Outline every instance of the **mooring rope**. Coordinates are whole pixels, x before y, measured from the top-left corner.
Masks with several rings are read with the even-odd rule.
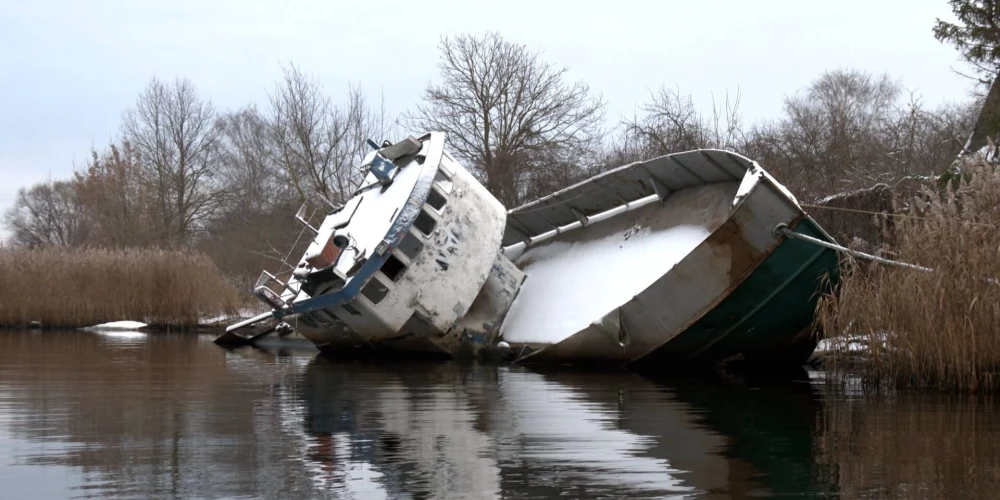
[[[774,227],[774,236],[783,236],[808,242],[856,257],[881,263],[924,272],[934,272],[935,269],[909,263],[887,259],[862,252],[806,235],[792,231],[785,223],[780,223]],[[995,285],[1000,285],[1000,278],[982,277],[980,279],[988,283]]]
[[[855,250],[833,243],[792,231],[786,224],[782,223],[774,227],[774,234],[777,236],[784,236],[790,238],[797,239],[811,243],[856,257],[881,263],[926,272],[934,272],[935,269],[903,262],[887,259]]]

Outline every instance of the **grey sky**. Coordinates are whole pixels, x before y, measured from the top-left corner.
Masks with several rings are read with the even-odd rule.
[[[829,68],[848,67],[888,73],[922,95],[927,104],[965,100],[971,83],[950,70],[961,67],[954,50],[935,41],[930,30],[936,17],[952,18],[946,0],[738,1],[601,1],[554,2],[513,0],[485,3],[434,0],[365,2],[160,0],[155,2],[90,0],[86,1],[0,0],[0,212],[7,209],[18,188],[48,178],[63,178],[85,162],[91,145],[103,146],[117,134],[120,117],[153,75],[166,79],[189,77],[201,92],[223,110],[266,100],[266,92],[280,76],[280,63],[292,62],[318,78],[336,99],[346,92],[349,82],[361,85],[374,98],[381,92],[392,115],[412,106],[428,80],[436,77],[437,43],[441,35],[496,30],[507,38],[543,51],[545,60],[570,67],[570,78],[586,81],[607,100],[609,123],[632,113],[648,96],[648,89],[665,84],[693,94],[699,107],[710,108],[712,94],[721,99],[727,91],[741,90],[743,116],[750,121],[777,116],[783,99]]]

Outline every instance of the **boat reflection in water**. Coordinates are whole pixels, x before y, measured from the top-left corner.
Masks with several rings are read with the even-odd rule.
[[[513,367],[461,369],[454,364],[377,366],[362,364],[345,365],[319,357],[310,363],[297,390],[302,405],[303,457],[319,490],[374,494],[391,498],[428,495],[458,498],[495,497],[502,492],[524,497],[592,497],[733,496],[826,490],[813,481],[811,432],[815,417],[812,390],[808,384],[784,384],[781,398],[772,390],[751,391],[722,384],[705,384],[681,390],[626,373],[571,373],[542,374]],[[721,404],[726,414],[719,419],[707,405]],[[788,416],[770,425],[768,419],[775,412]]]
[[[992,498],[1000,487],[1000,420],[996,419],[997,396],[893,393],[878,395],[845,390],[843,379],[832,385],[791,377],[778,382],[694,377],[657,381],[623,372],[535,372],[516,367],[472,367],[455,364],[385,364],[339,363],[315,355],[315,349],[219,349],[210,338],[179,334],[97,334],[78,332],[0,333],[0,498],[61,498],[85,496],[129,498],[593,498],[790,496]]]

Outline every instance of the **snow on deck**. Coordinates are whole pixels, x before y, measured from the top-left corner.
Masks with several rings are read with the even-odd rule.
[[[342,211],[327,217],[318,229],[318,234],[308,248],[305,254],[316,250],[329,239],[335,227],[349,220],[349,224],[342,229],[353,238],[352,245],[344,250],[335,267],[346,275],[355,264],[355,259],[359,253],[369,259],[378,245],[384,239],[395,220],[404,215],[405,207],[420,177],[424,165],[412,160],[408,163],[403,165],[391,184],[385,189],[374,187],[348,201]],[[440,163],[441,145],[426,141],[420,153],[427,155],[427,161]],[[365,186],[378,184],[377,178],[370,171],[365,178]],[[366,158],[366,162],[375,156],[376,152],[372,150]],[[407,213],[406,215],[415,218],[417,214]],[[307,298],[302,294],[301,299]]]
[[[505,341],[522,343],[556,343],[581,330],[631,299],[638,293],[651,285],[711,234],[706,228],[697,226],[680,226],[654,233],[646,229],[627,237],[627,230],[596,241],[573,243],[556,242],[525,253],[524,257],[534,259],[524,270],[528,276],[508,314],[503,333]]]
[[[543,245],[528,249],[515,260],[527,276],[502,326],[501,333],[504,340],[511,343],[536,343],[555,344],[573,335],[627,302],[654,283],[706,239],[725,219],[738,184],[696,187],[683,194],[675,193],[665,206],[653,205],[574,231]]]

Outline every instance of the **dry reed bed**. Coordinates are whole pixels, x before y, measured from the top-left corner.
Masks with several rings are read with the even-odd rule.
[[[878,265],[861,270],[855,263],[849,263],[836,296],[822,301],[818,311],[824,331],[860,336],[870,347],[861,366],[851,362],[857,358],[849,353],[834,353],[831,364],[834,370],[860,369],[867,383],[877,386],[913,387],[971,391],[1000,389],[1000,278],[1000,171],[978,158],[964,161],[962,185],[937,191],[926,190],[911,204],[920,216],[896,220],[897,259],[936,269],[929,273]]]
[[[236,291],[225,282],[213,262],[203,254],[188,250],[133,249],[129,250],[47,248],[34,250],[18,249],[0,249],[0,326],[19,326],[35,320],[52,327],[77,327],[118,320],[136,320],[155,325],[186,327],[197,325],[201,317],[235,313],[238,300]]]

